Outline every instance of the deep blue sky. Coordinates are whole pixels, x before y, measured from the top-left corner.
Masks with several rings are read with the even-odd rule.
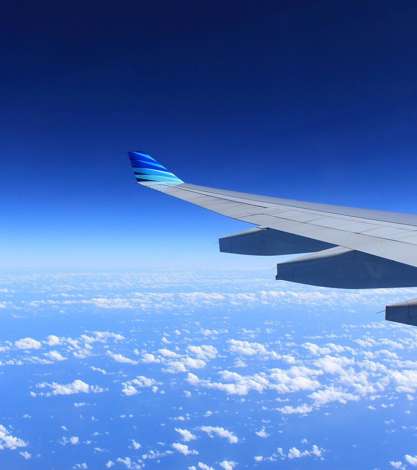
[[[127,162],[127,150],[142,150],[155,156],[187,182],[316,201],[417,212],[415,177],[417,170],[417,5],[414,1],[286,2],[86,2],[10,2],[2,7],[0,35],[1,39],[1,200],[0,260],[2,269],[140,269],[145,266],[235,263],[235,257],[217,255],[217,237],[241,229],[245,226],[136,186]]]

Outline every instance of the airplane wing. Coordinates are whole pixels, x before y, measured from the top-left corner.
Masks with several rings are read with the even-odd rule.
[[[360,209],[263,196],[187,184],[150,156],[139,152],[128,152],[137,183],[229,217],[255,225],[254,229],[219,239],[220,250],[224,252],[251,255],[271,255],[304,254],[289,261],[278,263],[276,279],[320,286],[353,289],[399,287],[417,287],[417,216],[406,214]],[[417,325],[417,301],[386,307],[386,319],[399,322]]]

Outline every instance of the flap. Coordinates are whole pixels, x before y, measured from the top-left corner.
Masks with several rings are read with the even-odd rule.
[[[258,228],[255,229],[221,238],[219,241],[220,251],[228,253],[266,256],[283,255],[320,251],[334,246],[327,243],[296,235],[267,228]]]

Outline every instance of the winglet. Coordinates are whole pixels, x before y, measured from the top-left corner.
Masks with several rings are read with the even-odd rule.
[[[133,152],[128,152],[131,165],[134,171],[135,176],[138,183],[158,183],[166,185],[176,185],[181,184],[184,182],[149,155],[137,151]]]

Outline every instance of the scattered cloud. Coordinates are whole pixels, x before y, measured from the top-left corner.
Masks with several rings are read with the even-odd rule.
[[[400,461],[391,461],[389,462],[391,467],[398,470],[405,470],[405,465]]]
[[[18,455],[22,455],[20,456],[25,460],[30,460],[32,458],[32,454],[30,452],[26,451],[22,451],[18,453],[20,454]]]
[[[75,379],[73,382],[66,384],[60,384],[55,382],[49,383],[45,383],[47,382],[37,384],[36,388],[40,390],[47,390],[40,392],[31,392],[31,396],[43,396],[50,397],[48,396],[70,395],[84,393],[86,394],[91,393],[99,393],[104,392],[104,389],[96,385],[91,385],[79,379]]]
[[[198,455],[198,451],[190,449],[188,445],[181,443],[173,443],[171,447],[179,453],[186,456],[193,455]]]
[[[15,341],[14,345],[15,344],[16,348],[25,350],[34,349],[40,349],[42,346],[41,342],[29,337],[25,337]]]
[[[175,428],[175,431],[180,434],[181,437],[183,441],[188,442],[196,439],[196,436],[190,431],[186,429],[180,428]]]
[[[107,351],[107,356],[117,362],[126,364],[137,365],[138,363],[138,361],[134,360],[123,355],[119,353],[114,353],[110,351]]]
[[[263,428],[259,430],[254,433],[259,437],[263,439],[265,439],[269,437],[269,435],[266,431],[265,428]]]
[[[131,448],[134,450],[138,450],[142,447],[141,444],[134,439],[132,439],[131,442]]]
[[[228,341],[229,345],[229,351],[246,356],[258,356],[274,359],[279,359],[280,357],[276,352],[272,351],[268,351],[264,344],[255,342],[251,342],[239,340],[232,339]]]
[[[68,445],[74,446],[79,444],[80,442],[80,440],[78,436],[71,436],[69,437],[63,436],[60,441],[61,445],[65,446]]]
[[[6,449],[13,450],[26,447],[29,444],[22,439],[12,435],[5,426],[0,424],[0,450],[4,450]]]
[[[213,346],[211,345],[205,345],[195,346],[191,345],[187,347],[188,351],[196,356],[200,359],[204,361],[208,361],[216,358],[216,357],[218,353],[217,349]]]
[[[313,410],[313,406],[306,404],[296,406],[288,405],[278,408],[276,408],[276,410],[283,414],[289,415],[294,414],[306,415],[312,412]]]
[[[301,450],[296,447],[294,447],[290,448],[287,455],[288,459],[292,460],[293,459],[297,459],[307,457],[312,457],[312,456],[320,458],[323,454],[323,449],[314,444],[310,450]]]
[[[237,462],[228,460],[224,460],[219,463],[220,467],[224,470],[232,470],[236,468],[237,464]]]
[[[205,432],[211,438],[216,436],[222,438],[226,439],[230,444],[237,444],[239,440],[237,436],[232,432],[222,427],[216,426],[201,426],[201,431]]]
[[[112,284],[102,293],[96,287],[63,295],[52,290],[44,292],[43,298],[29,307],[34,310],[42,305],[67,312],[95,307],[101,309],[130,308],[147,313],[152,310],[165,310],[182,319],[178,324],[161,325],[152,334],[141,336],[145,314],[130,324],[130,329],[120,326],[123,335],[109,331],[86,331],[73,337],[50,335],[37,339],[26,337],[0,344],[0,366],[32,365],[45,382],[36,384],[31,396],[52,396],[101,393],[108,389],[129,396],[151,392],[158,393],[157,400],[175,391],[182,400],[165,422],[176,422],[177,443],[158,442],[158,447],[151,451],[138,426],[134,433],[147,451],[131,452],[142,448],[134,438],[127,441],[126,446],[134,457],[112,457],[106,464],[107,469],[119,465],[131,469],[143,468],[146,460],[158,460],[175,452],[184,455],[198,455],[198,451],[190,448],[190,444],[204,433],[211,437],[222,438],[233,445],[239,442],[240,427],[235,429],[236,434],[220,426],[200,426],[206,424],[226,423],[220,405],[212,416],[204,414],[204,409],[195,410],[193,404],[206,398],[232,404],[234,409],[251,409],[255,400],[264,413],[281,413],[283,421],[304,420],[307,426],[310,413],[326,412],[323,408],[346,406],[366,399],[365,410],[376,410],[395,406],[399,396],[404,397],[405,413],[412,413],[412,399],[417,391],[417,365],[415,357],[417,333],[394,326],[390,329],[379,322],[352,325],[341,322],[340,327],[313,333],[295,331],[293,318],[276,320],[275,316],[246,328],[237,326],[231,339],[229,331],[221,326],[231,309],[291,304],[339,308],[343,304],[352,309],[359,305],[378,305],[390,296],[389,292],[356,295],[315,289],[271,288],[252,288],[247,285],[219,286],[217,291],[189,282],[189,287],[175,286],[175,292],[165,292],[149,283],[150,291],[138,292],[143,286],[136,281],[119,291]],[[327,454],[321,447],[302,442],[278,450],[269,456],[255,455],[256,461],[296,460],[308,458],[322,459]],[[245,439],[256,439],[259,446],[269,444],[259,439],[275,438],[277,430],[272,424],[273,415],[252,422],[245,430]],[[99,420],[98,409],[91,397],[85,402],[70,403],[71,409],[84,420]],[[412,452],[386,464],[400,470],[417,466],[417,457]],[[190,315],[194,308],[216,307],[216,317],[208,319]],[[65,359],[66,370],[79,370],[84,380],[61,374],[53,376]],[[238,465],[232,460],[219,460],[213,465],[228,470]],[[120,367],[108,360],[106,370],[93,366],[107,357],[115,362],[135,367]],[[213,467],[194,458],[194,468],[205,470]],[[66,445],[78,446],[69,440],[76,429],[68,425]],[[135,411],[124,411],[120,418],[135,421]],[[21,458],[32,458],[28,450],[21,450]],[[4,428],[0,427],[0,450],[3,445]],[[89,441],[87,437],[83,444],[71,450],[84,449]],[[400,432],[400,420],[396,418],[396,432]],[[395,424],[385,423],[390,433]],[[284,331],[278,323],[289,322]],[[73,468],[84,468],[80,462]],[[135,371],[131,380],[128,371]]]
[[[141,389],[147,388],[151,388],[152,392],[156,393],[158,390],[158,382],[154,379],[143,376],[138,376],[131,380],[122,383],[122,393],[126,396],[131,396],[136,395],[139,391]]]
[[[203,470],[214,470],[214,468],[213,467],[206,464],[202,462],[198,462],[197,467],[198,469]]]
[[[417,466],[417,455],[413,456],[409,454],[407,454],[404,456],[404,460],[410,465],[413,466]]]
[[[50,360],[58,362],[66,360],[66,359],[60,352],[56,351],[53,350],[46,353],[45,352],[45,357]]]
[[[49,335],[46,340],[45,342],[50,346],[54,346],[59,345],[61,341],[59,337],[55,335]]]

